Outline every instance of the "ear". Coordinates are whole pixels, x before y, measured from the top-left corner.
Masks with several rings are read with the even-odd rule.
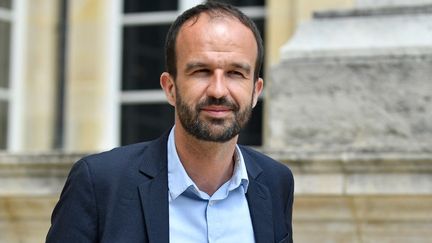
[[[171,75],[167,72],[163,72],[160,77],[160,83],[161,87],[165,93],[168,103],[172,105],[173,106],[175,106],[176,100],[175,93],[175,87],[174,80]]]
[[[255,107],[257,103],[259,97],[263,90],[263,82],[264,82],[262,78],[260,78],[255,82],[254,86],[253,101],[252,107]]]

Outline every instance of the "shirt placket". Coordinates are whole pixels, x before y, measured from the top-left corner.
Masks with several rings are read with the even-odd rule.
[[[208,233],[207,239],[208,237],[208,242],[211,243],[217,242],[217,238],[218,239],[221,232],[221,224],[223,224],[220,217],[219,218],[220,213],[218,209],[218,204],[221,203],[216,200],[209,200],[207,204],[206,212]]]

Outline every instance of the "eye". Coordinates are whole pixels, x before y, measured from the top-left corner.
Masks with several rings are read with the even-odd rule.
[[[244,78],[246,77],[243,73],[239,71],[233,70],[234,71],[229,71],[228,74],[230,77],[237,78]]]
[[[194,71],[193,70],[192,75],[205,76],[209,75],[210,74],[210,70],[208,69],[198,69]]]

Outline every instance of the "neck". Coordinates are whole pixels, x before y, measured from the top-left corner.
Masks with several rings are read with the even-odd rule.
[[[222,185],[232,177],[234,165],[234,155],[237,137],[234,138],[227,142],[222,143],[205,141],[197,139],[184,130],[181,126],[176,126],[174,133],[176,148],[178,154],[181,162],[187,173],[201,191],[205,192],[210,196]]]

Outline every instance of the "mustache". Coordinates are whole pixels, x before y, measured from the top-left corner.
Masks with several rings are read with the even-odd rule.
[[[219,106],[223,106],[228,108],[236,112],[237,111],[239,111],[239,106],[234,102],[229,100],[225,97],[220,98],[208,97],[206,99],[202,101],[197,105],[197,109],[198,111],[207,106],[215,105]]]

